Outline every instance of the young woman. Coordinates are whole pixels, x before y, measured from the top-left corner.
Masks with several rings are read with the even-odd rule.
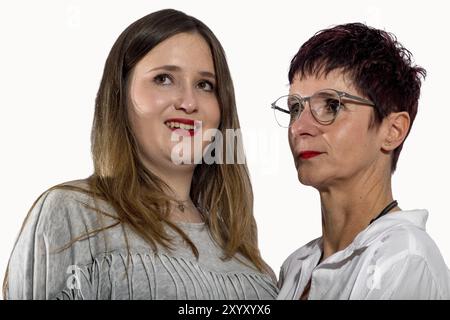
[[[391,177],[396,168],[400,152],[416,115],[422,77],[426,70],[412,64],[411,55],[391,34],[357,23],[337,26],[319,32],[306,42],[292,60],[289,72],[290,92],[272,104],[279,124],[288,127],[289,141],[298,177],[302,184],[314,187],[320,193],[322,224],[322,235],[294,252],[283,264],[280,275],[280,299],[450,299],[449,271],[435,243],[424,230],[428,214],[427,210],[401,210],[392,193]]]
[[[212,150],[208,140],[198,136],[216,128],[218,133],[239,128],[232,82],[223,49],[213,33],[201,21],[174,10],[163,10],[146,16],[133,23],[120,35],[109,54],[96,100],[92,134],[93,174],[87,179],[68,182],[52,187],[36,200],[25,221],[11,256],[4,284],[4,296],[9,299],[273,299],[277,293],[273,273],[259,255],[255,221],[252,211],[252,191],[246,166],[241,164],[200,163],[172,161],[178,137],[194,147],[194,138],[200,138],[201,150],[184,149],[180,152],[192,159]]]

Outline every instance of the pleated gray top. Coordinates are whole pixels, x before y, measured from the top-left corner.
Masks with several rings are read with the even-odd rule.
[[[278,291],[273,278],[237,260],[249,261],[240,255],[226,261],[221,260],[222,250],[213,240],[206,225],[201,223],[178,223],[199,250],[199,259],[197,260],[190,249],[174,231],[168,231],[175,237],[175,250],[171,251],[160,247],[156,252],[139,236],[129,228],[121,224],[93,235],[86,239],[77,241],[65,250],[60,250],[74,239],[100,227],[116,223],[115,219],[97,213],[83,204],[95,205],[93,199],[81,192],[62,190],[52,190],[43,195],[32,211],[15,246],[10,260],[8,279],[9,287],[6,294],[8,299],[274,299]],[[113,214],[113,208],[101,201],[97,201],[99,208]],[[129,252],[125,240],[125,234],[129,245]]]

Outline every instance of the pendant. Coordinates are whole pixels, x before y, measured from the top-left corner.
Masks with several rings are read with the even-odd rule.
[[[185,207],[182,203],[179,203],[178,205],[178,209],[182,212],[184,213]]]

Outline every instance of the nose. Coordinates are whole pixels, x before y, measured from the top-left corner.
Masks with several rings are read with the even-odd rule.
[[[197,111],[198,107],[197,98],[196,98],[194,90],[190,88],[186,88],[181,90],[179,98],[175,105],[176,110],[183,110],[187,113],[190,114]]]
[[[309,102],[305,104],[305,109],[301,113],[297,119],[293,122],[289,128],[289,132],[291,136],[295,136],[308,135],[313,136],[315,131],[317,131],[317,125],[318,125],[311,112]]]

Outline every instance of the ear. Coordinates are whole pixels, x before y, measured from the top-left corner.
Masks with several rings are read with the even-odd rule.
[[[410,115],[406,112],[396,112],[391,114],[383,120],[386,134],[382,142],[382,149],[387,152],[395,150],[405,139],[408,133],[410,126]]]

